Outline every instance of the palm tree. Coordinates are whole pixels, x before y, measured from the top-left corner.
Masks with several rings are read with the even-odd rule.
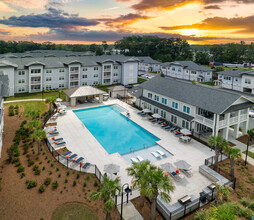
[[[42,112],[35,110],[30,110],[32,111],[28,111],[27,116],[27,117],[31,117],[33,119],[31,120],[35,120],[35,119],[40,117],[40,113]]]
[[[235,160],[239,158],[241,158],[242,154],[241,155],[241,150],[237,148],[233,148],[228,144],[227,143],[224,147],[224,149],[223,149],[225,153],[229,156],[230,160],[230,165],[231,169],[230,174],[233,178],[234,177],[235,165]]]
[[[25,128],[29,130],[31,132],[32,132],[37,129],[41,126],[41,121],[37,120],[31,120],[33,121],[29,121],[27,125],[25,125]]]
[[[49,103],[49,110],[51,113],[52,105],[56,100],[56,98],[52,97],[50,97],[46,99],[45,102],[48,103]]]
[[[115,180],[113,180],[109,179],[105,174],[103,177],[103,182],[99,192],[95,191],[91,193],[90,198],[93,200],[102,199],[104,202],[104,209],[106,212],[106,219],[109,220],[111,219],[111,212],[115,205],[115,203],[113,199],[111,198],[115,198],[117,191],[120,192],[121,188],[119,184],[120,180],[118,176]]]
[[[215,150],[215,164],[214,162],[215,167],[215,171],[217,171],[218,167],[219,154],[222,149],[223,149],[226,144],[227,146],[227,142],[226,140],[221,137],[223,136],[210,136],[209,141],[208,139],[208,144],[209,146],[214,148]]]
[[[143,179],[144,176],[148,171],[150,165],[150,161],[146,160],[139,163],[133,162],[131,167],[127,168],[128,175],[133,176],[134,178],[133,183],[132,181],[133,187],[133,188],[138,187],[139,187],[140,193],[140,207],[142,207],[144,206],[145,190],[145,189],[147,185],[147,181]]]
[[[217,206],[225,201],[227,202],[230,201],[230,192],[232,191],[232,187],[231,189],[230,187],[216,184],[213,184],[216,186],[215,191],[215,205]]]
[[[40,154],[40,149],[41,141],[45,139],[46,139],[46,134],[45,130],[41,129],[37,129],[39,130],[35,130],[35,132],[30,136],[37,141],[38,149],[38,154]]]
[[[149,167],[148,172],[145,173],[143,179],[147,181],[147,186],[145,189],[145,195],[149,197],[149,198],[152,202],[151,207],[151,220],[155,220],[156,218],[156,208],[157,198],[160,193],[161,198],[166,202],[170,202],[171,198],[169,194],[174,190],[174,187],[172,183],[172,179],[167,175],[165,175],[163,170],[160,168],[152,165],[150,166]]]
[[[251,129],[250,128],[247,132],[248,136],[247,148],[246,153],[245,166],[247,165],[248,150],[249,146],[249,142],[250,142],[253,137],[254,139],[254,131]]]
[[[61,98],[62,89],[58,89],[58,94],[59,92],[58,97],[59,98]]]

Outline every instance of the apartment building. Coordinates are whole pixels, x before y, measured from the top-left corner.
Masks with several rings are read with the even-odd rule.
[[[180,128],[187,128],[194,134],[210,133],[208,135],[223,135],[224,139],[228,140],[230,127],[234,127],[233,135],[236,139],[239,135],[240,127],[244,135],[247,133],[249,118],[249,108],[254,106],[254,103],[245,97],[237,94],[211,87],[196,85],[181,80],[173,79],[169,77],[161,77],[159,75],[140,85],[142,90],[137,93],[136,105],[142,108],[149,108],[154,113],[158,113],[164,118]]]
[[[212,81],[212,76],[213,70],[197,64],[191,61],[177,61],[173,62],[169,62],[161,64],[161,71],[164,75],[169,76],[175,78],[183,79],[191,81],[196,80],[194,81],[201,82],[208,82]]]
[[[40,92],[44,90],[70,88],[86,85],[97,85],[102,84],[104,85],[119,84],[127,85],[125,84],[137,83],[138,67],[138,60],[133,57],[128,57],[121,55],[88,56],[81,53],[71,53],[67,52],[59,53],[54,51],[50,51],[51,54],[42,52],[30,53],[18,54],[20,55],[14,54],[3,55],[0,59],[0,71],[2,71],[4,75],[8,75],[9,79],[10,97],[17,93],[22,93],[29,92],[27,93]]]
[[[233,90],[254,94],[254,71],[238,70],[226,70],[228,71],[224,71],[218,72],[218,79],[219,80],[215,81],[215,84],[222,87],[223,88],[231,89]]]
[[[141,57],[137,57],[137,58],[139,61],[139,69],[140,71],[151,72],[159,72],[161,67],[161,63],[155,60],[148,56],[145,56]]]
[[[4,117],[4,98],[7,97],[8,97],[9,87],[8,88],[9,81],[8,76],[2,74],[4,73],[0,72],[0,159],[1,157],[2,148],[3,140],[3,135]]]

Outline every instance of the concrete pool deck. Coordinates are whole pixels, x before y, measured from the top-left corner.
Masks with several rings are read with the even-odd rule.
[[[84,162],[89,162],[96,165],[102,173],[105,164],[113,163],[120,165],[120,171],[118,175],[121,179],[121,183],[127,183],[131,184],[132,179],[127,174],[126,169],[131,165],[121,155],[117,153],[109,155],[106,151],[72,111],[73,110],[88,108],[106,105],[117,104],[130,112],[130,119],[156,136],[160,139],[157,143],[163,148],[172,154],[173,156],[161,159],[153,163],[154,165],[159,166],[164,163],[169,162],[173,163],[179,160],[186,160],[192,167],[193,176],[189,178],[185,176],[180,182],[173,181],[175,188],[174,192],[171,195],[172,199],[171,203],[175,203],[181,197],[192,194],[198,197],[203,188],[204,188],[213,182],[200,173],[199,172],[199,166],[204,164],[204,160],[209,157],[214,156],[215,153],[209,148],[194,140],[189,143],[185,143],[179,142],[179,138],[170,132],[160,128],[160,125],[151,123],[146,117],[144,118],[137,114],[138,110],[118,100],[111,99],[101,104],[97,103],[87,103],[74,108],[70,107],[67,107],[66,114],[58,117],[56,121],[57,123],[57,128],[59,132],[59,136],[63,137],[67,148],[74,153],[85,158]],[[135,192],[131,198],[137,196]]]

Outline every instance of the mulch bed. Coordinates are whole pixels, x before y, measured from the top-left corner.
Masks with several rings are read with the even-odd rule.
[[[17,219],[21,220],[34,219],[38,220],[39,219],[50,220],[55,209],[68,202],[79,202],[84,204],[96,211],[97,215],[97,219],[105,219],[105,212],[102,210],[104,205],[102,201],[90,201],[90,193],[97,190],[99,188],[94,183],[99,181],[94,175],[82,173],[68,169],[56,161],[52,156],[45,144],[42,147],[42,152],[38,157],[37,152],[37,146],[34,142],[33,147],[36,153],[33,153],[31,147],[28,152],[30,157],[41,170],[40,175],[34,175],[33,166],[28,167],[28,160],[25,154],[23,156],[22,142],[21,140],[20,149],[21,155],[19,156],[21,163],[25,168],[25,177],[21,178],[19,173],[17,173],[17,167],[13,164],[7,161],[8,156],[6,150],[13,144],[12,141],[15,135],[15,131],[19,129],[21,123],[24,119],[17,116],[9,117],[8,114],[8,109],[5,109],[4,114],[4,130],[6,134],[3,139],[3,144],[2,153],[0,161],[0,209],[1,215],[0,219]],[[53,189],[52,185],[45,186],[45,192],[41,193],[38,190],[41,185],[43,185],[44,181],[47,177],[51,177],[51,182],[58,181],[59,185],[57,189]],[[36,181],[37,185],[35,188],[27,189],[26,180]],[[112,219],[119,219],[119,213],[115,208],[112,214]],[[76,186],[73,186],[74,179],[76,182]],[[77,180],[77,173],[81,174]],[[86,186],[84,187],[84,182],[86,182]],[[67,175],[67,171],[69,171],[69,175]],[[68,182],[66,183],[65,178]]]
[[[242,136],[236,139],[238,141],[242,143],[247,145],[248,141],[248,135],[243,135],[245,136]],[[250,140],[249,146],[254,145],[254,140],[252,140],[251,142]]]

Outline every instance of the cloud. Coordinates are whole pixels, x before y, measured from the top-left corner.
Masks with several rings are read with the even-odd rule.
[[[99,21],[106,23],[104,24],[110,27],[116,27],[120,29],[126,26],[134,23],[140,20],[147,20],[153,18],[153,17],[146,16],[138,14],[136,14],[130,13],[126,15],[122,15],[116,18],[109,18],[99,19]]]
[[[97,25],[99,22],[95,20],[83,18],[84,17],[78,17],[78,15],[77,14],[71,15],[59,9],[51,8],[47,8],[48,12],[43,14],[37,14],[23,15],[18,17],[16,16],[12,16],[7,19],[0,19],[0,24],[2,24],[17,27],[32,27],[61,28],[73,28],[78,26],[82,27],[91,26]]]
[[[4,2],[0,2],[0,12],[15,12],[17,11],[11,8],[6,4]]]
[[[3,2],[10,4],[10,5],[24,8],[31,9],[44,9],[47,4],[48,4],[48,0],[0,0]]]
[[[9,35],[10,33],[10,32],[4,29],[0,29],[0,36],[3,35]]]
[[[253,16],[243,17],[228,18],[222,17],[216,17],[208,18],[204,20],[200,23],[198,23],[190,25],[183,25],[167,27],[160,27],[161,29],[166,30],[176,30],[187,29],[191,29],[195,28],[201,30],[222,30],[231,29],[235,31],[232,32],[235,33],[245,33],[254,34],[254,14]],[[239,29],[241,30],[236,30],[234,29]]]
[[[121,7],[116,7],[118,6],[114,7],[104,9],[104,11],[109,11],[119,9]]]
[[[218,5],[208,5],[210,6],[205,6],[204,9],[220,9],[222,8]]]

